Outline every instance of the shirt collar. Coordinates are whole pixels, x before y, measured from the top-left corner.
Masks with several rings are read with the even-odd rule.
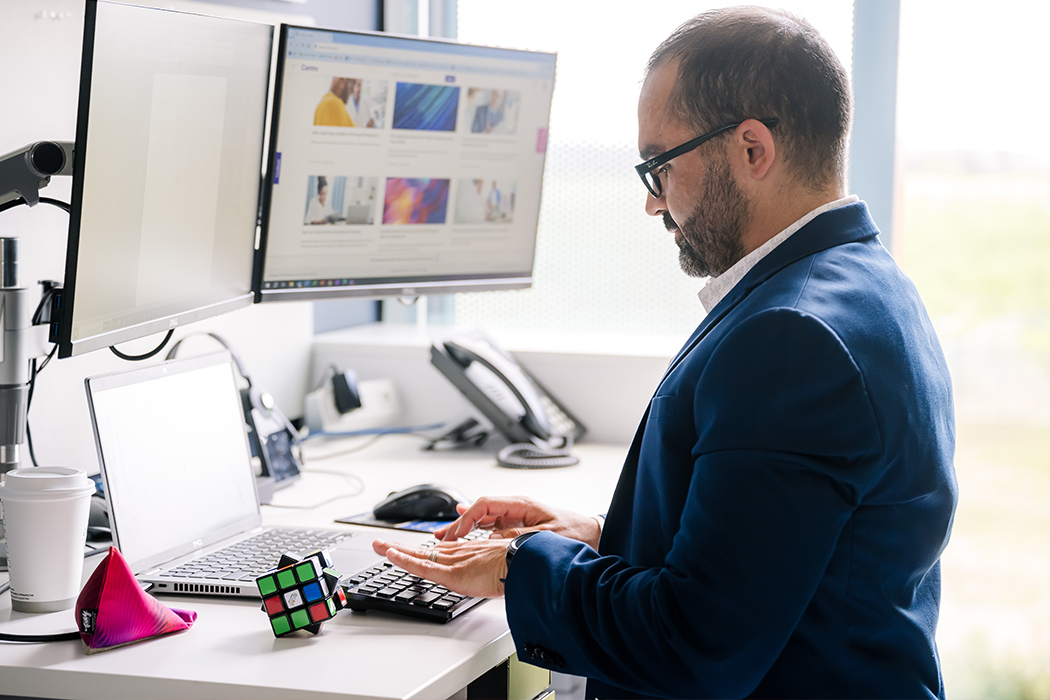
[[[793,234],[821,214],[859,201],[858,195],[851,195],[823,205],[813,210],[799,219],[740,260],[719,276],[711,277],[698,294],[699,299],[707,312],[711,311],[725,296],[756,264]]]

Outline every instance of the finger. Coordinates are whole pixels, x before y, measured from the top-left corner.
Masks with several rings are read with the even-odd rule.
[[[423,558],[417,557],[415,552],[407,552],[401,549],[391,547],[385,555],[390,562],[400,567],[409,573],[439,584],[444,585],[448,583],[448,568],[440,563],[440,553],[433,553],[435,561],[429,558],[430,553],[424,554]]]
[[[472,513],[473,505],[462,512],[461,516],[444,528],[435,531],[435,537],[440,540],[445,541],[455,540],[466,535],[478,526],[484,516],[477,512]]]
[[[454,522],[440,527],[434,531],[435,537],[440,540],[443,539],[445,534],[448,529]],[[456,511],[461,515],[468,509],[468,504],[464,503],[456,503]]]
[[[383,556],[387,556],[391,551],[397,551],[417,559],[427,559],[431,551],[431,548],[420,547],[397,542],[388,542],[378,539],[373,541],[372,545],[375,552]]]
[[[388,550],[396,545],[397,543],[388,542],[380,539],[375,539],[372,543],[372,547],[375,552],[380,555],[385,556]]]
[[[494,499],[486,497],[478,499],[466,509],[456,521],[450,526],[443,539],[448,540],[463,537],[476,527],[490,525],[506,515],[508,504],[505,500]]]

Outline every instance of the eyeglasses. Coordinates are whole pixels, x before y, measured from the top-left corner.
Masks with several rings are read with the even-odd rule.
[[[634,167],[636,171],[648,190],[654,198],[659,198],[662,193],[662,185],[655,171],[669,161],[698,147],[707,141],[727,131],[740,126],[742,121],[723,126],[708,133],[693,139],[681,145],[656,156]],[[773,127],[779,122],[777,118],[758,120],[769,128]]]

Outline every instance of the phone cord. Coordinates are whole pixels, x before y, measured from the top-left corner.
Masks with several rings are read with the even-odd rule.
[[[579,459],[571,454],[572,438],[564,438],[564,444],[559,447],[543,447],[530,443],[515,443],[501,449],[497,455],[497,461],[500,466],[511,468],[526,469],[545,469],[572,466],[578,463]]]

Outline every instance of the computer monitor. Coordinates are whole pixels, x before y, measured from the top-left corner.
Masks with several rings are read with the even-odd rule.
[[[257,229],[269,77],[273,40],[273,26],[91,0],[87,1],[64,287],[51,333],[62,358],[159,332],[252,303],[252,268]]]
[[[379,34],[283,26],[280,35],[261,241],[254,284],[259,301],[348,297],[399,297],[531,286],[556,55]]]

